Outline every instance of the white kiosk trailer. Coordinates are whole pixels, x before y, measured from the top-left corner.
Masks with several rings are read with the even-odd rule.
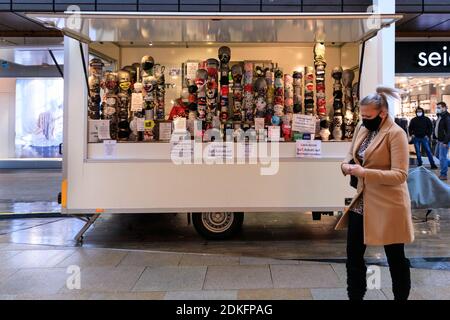
[[[93,54],[110,62],[115,69],[140,61],[143,55],[151,55],[156,63],[166,66],[166,115],[170,112],[173,100],[180,96],[185,67],[189,61],[204,61],[209,58],[217,58],[218,47],[227,46],[231,49],[231,61],[272,61],[287,74],[314,65],[314,46],[319,42],[325,46],[327,110],[333,120],[333,81],[330,70],[339,65],[356,73],[355,84],[359,79],[360,97],[373,92],[377,84],[394,85],[394,22],[400,19],[391,3],[377,8],[381,13],[248,13],[108,12],[66,12],[62,14],[28,14],[32,18],[64,31],[64,116],[63,179],[61,197],[62,213],[79,217],[87,222],[75,239],[82,242],[84,232],[101,214],[142,213],[186,213],[192,215],[194,226],[203,236],[213,239],[225,238],[240,230],[245,212],[312,212],[316,220],[322,214],[342,211],[354,194],[347,178],[342,175],[339,166],[350,146],[350,141],[323,141],[314,158],[302,157],[302,150],[297,153],[296,142],[258,143],[256,161],[238,161],[238,144],[232,142],[222,163],[211,164],[203,157],[211,143],[198,141],[194,148],[191,164],[178,164],[173,159],[175,144],[171,142],[89,142],[88,109],[88,79],[89,55]]]

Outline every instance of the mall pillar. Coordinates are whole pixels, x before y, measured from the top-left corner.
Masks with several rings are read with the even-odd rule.
[[[360,96],[362,98],[375,92],[376,87],[380,85],[391,87],[395,87],[395,24],[392,25],[379,31],[376,37],[373,38],[366,42],[365,52],[361,78],[362,82]],[[374,14],[395,14],[395,0],[374,0]],[[394,103],[390,103],[391,107],[389,111],[392,117],[395,115],[395,108]],[[367,22],[369,28],[371,25],[372,21]]]

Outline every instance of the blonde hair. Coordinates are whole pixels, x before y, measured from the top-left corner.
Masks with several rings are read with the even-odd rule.
[[[389,106],[388,99],[389,97],[398,100],[401,98],[400,95],[400,91],[394,88],[386,87],[382,86],[378,86],[376,89],[376,93],[367,96],[360,101],[360,106],[367,105],[375,105],[378,109],[385,108],[389,111]]]

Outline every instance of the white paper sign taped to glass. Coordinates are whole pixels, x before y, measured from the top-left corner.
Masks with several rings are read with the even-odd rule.
[[[197,62],[187,62],[186,65],[186,79],[195,79],[196,77],[196,73],[199,68],[199,63]]]
[[[89,142],[99,142],[99,140],[107,140],[111,139],[110,132],[110,120],[89,120],[88,131],[89,138]]]
[[[321,151],[322,141],[318,140],[297,140],[296,143],[296,156],[299,158],[320,158],[322,155]]]
[[[316,132],[316,118],[315,116],[296,114],[293,115],[292,126],[292,131],[303,133],[308,133],[315,134]]]
[[[162,122],[160,123],[159,124],[159,140],[163,141],[167,141],[171,140],[172,128],[172,123],[170,122]]]
[[[181,140],[179,141],[171,142],[171,158],[173,162],[173,163],[177,164],[186,163],[191,163],[194,153],[194,145],[192,141],[190,140]]]
[[[88,142],[91,143],[95,143],[99,142],[98,131],[98,121],[102,121],[100,120],[88,120]]]
[[[187,125],[186,118],[178,117],[173,120],[174,132],[178,133],[182,133],[186,131]]]
[[[136,120],[137,130],[138,132],[142,132],[145,131],[145,118],[135,118]]]
[[[281,135],[280,127],[278,126],[269,126],[268,129],[268,140],[272,142],[275,142],[280,141],[280,133]]]
[[[117,144],[116,140],[105,140],[103,141],[104,151],[104,156],[107,157],[114,157],[116,153],[116,148]]]
[[[212,142],[206,147],[208,148],[207,153],[207,157],[211,160],[216,159],[214,160],[233,159],[234,157],[234,145],[233,143],[225,142]]]
[[[131,102],[131,111],[134,112],[138,112],[142,111],[144,101],[143,100],[143,94],[141,93],[132,93]]]

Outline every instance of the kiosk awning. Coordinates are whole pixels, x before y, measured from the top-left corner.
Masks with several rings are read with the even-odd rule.
[[[253,43],[281,43],[330,42],[343,43],[364,41],[373,36],[381,29],[399,20],[403,16],[393,14],[355,13],[226,13],[220,13],[128,12],[66,12],[62,14],[31,13],[26,15],[48,26],[52,26],[61,30],[67,35],[85,42],[127,42],[163,44],[180,44],[218,42],[236,43],[240,42]]]

